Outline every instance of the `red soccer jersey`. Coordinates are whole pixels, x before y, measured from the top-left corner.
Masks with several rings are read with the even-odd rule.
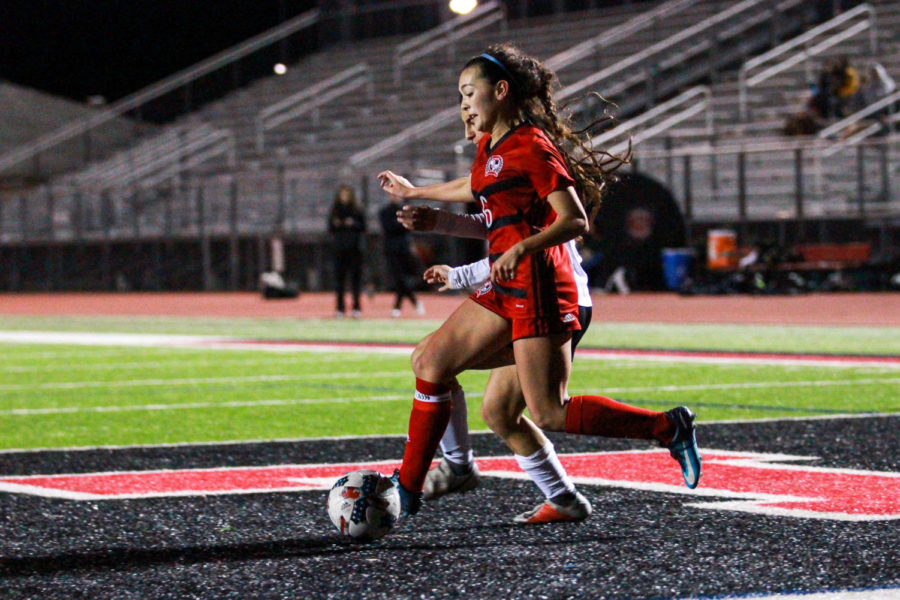
[[[484,136],[480,141],[471,172],[471,183],[474,197],[480,202],[488,230],[489,254],[492,262],[516,243],[540,231],[555,221],[557,215],[547,200],[550,193],[574,184],[562,155],[541,129],[525,122],[511,130],[490,149],[490,136]],[[564,247],[559,245],[521,259],[514,280],[493,285],[494,293],[517,299],[512,317],[548,316],[577,309],[577,295],[571,263]]]

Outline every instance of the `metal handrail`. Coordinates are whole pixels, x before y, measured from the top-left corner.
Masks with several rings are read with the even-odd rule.
[[[130,150],[123,156],[100,164],[96,170],[90,170],[75,177],[71,182],[78,186],[91,185],[99,189],[128,186],[138,181],[146,185],[145,176],[161,169],[167,169],[171,176],[187,170],[213,156],[234,150],[236,146],[234,133],[228,129],[213,129],[208,126],[202,125],[186,130],[168,132],[151,141],[136,153]],[[219,143],[214,152],[210,153],[210,146]]]
[[[78,182],[115,177],[119,172],[128,171],[128,166],[124,163],[135,164],[139,161],[154,160],[157,156],[170,154],[178,145],[178,139],[182,132],[179,128],[173,128],[138,144],[134,145],[104,161],[98,162],[84,170],[74,175],[73,179]],[[127,158],[122,157],[127,154]]]
[[[856,112],[828,126],[817,133],[818,138],[824,140],[862,121],[868,117],[900,101],[900,89],[870,104]],[[884,128],[880,123],[873,123],[867,127],[854,133],[846,139],[838,140],[820,153],[822,157],[829,157],[848,145],[853,145],[866,138],[877,133]]]
[[[708,136],[713,134],[713,113],[709,110],[712,99],[711,89],[707,86],[702,85],[693,87],[673,98],[631,119],[622,123],[610,130],[591,138],[592,147],[599,147],[623,134],[630,132],[650,121],[671,112],[674,108],[686,104],[699,96],[702,100],[670,115],[661,121],[633,135],[630,140],[622,141],[610,147],[607,151],[613,154],[624,152],[630,146],[635,146],[706,110],[706,129]]]
[[[138,184],[145,188],[151,188],[161,182],[172,178],[195,167],[208,159],[221,154],[227,154],[227,158],[229,169],[233,169],[236,163],[236,140],[234,134],[230,129],[216,131],[204,138],[195,142],[196,152],[192,152],[177,162],[170,162],[168,166],[154,176],[141,179]],[[216,145],[207,144],[207,142],[222,142]]]
[[[661,4],[655,8],[631,19],[610,31],[599,34],[551,57],[544,64],[550,69],[557,71],[594,54],[603,49],[621,41],[646,28],[655,24],[662,18],[674,13],[679,12],[696,4],[698,0],[670,0]]]
[[[714,144],[706,143],[681,146],[671,149],[647,150],[642,154],[642,158],[659,158],[672,157],[725,155],[747,153],[766,153],[783,151],[806,150],[813,150],[827,147],[825,141],[802,139],[762,142],[745,142]]]
[[[657,43],[642,51],[629,56],[615,64],[592,74],[575,83],[565,87],[557,92],[556,99],[562,100],[584,91],[629,69],[633,69],[637,65],[669,50],[676,45],[708,33],[723,22],[745,13],[751,13],[749,17],[731,32],[731,37],[735,37],[752,24],[760,20],[760,15],[754,11],[758,5],[768,0],[745,0]],[[784,0],[777,4],[777,8],[782,11],[801,4],[804,0]]]
[[[826,138],[867,117],[890,105],[900,99],[900,89],[885,97],[842,119],[823,129],[818,132],[817,136],[822,139]]]
[[[506,9],[504,4],[496,0],[491,0],[465,15],[460,15],[397,46],[394,53],[394,81],[396,85],[402,82],[402,68],[419,58],[442,48],[469,34],[489,26],[497,22],[506,22]],[[476,20],[475,25],[465,26]]]
[[[655,23],[660,18],[695,4],[698,0],[670,0],[647,13],[643,13],[610,30],[587,41],[580,43],[549,58],[545,63],[549,68],[558,69],[571,64],[601,49],[619,41]],[[370,147],[351,156],[349,160],[351,164],[357,167],[364,165],[376,157],[392,152],[413,140],[420,139],[449,124],[460,115],[458,106],[443,111],[425,120],[415,124],[381,141]]]
[[[367,84],[369,96],[373,90],[373,77],[370,67],[363,62],[342,71],[329,78],[289,96],[260,110],[255,119],[256,138],[257,150],[262,151],[265,147],[265,132],[286,122],[297,118],[320,107],[343,95]]]
[[[31,143],[15,149],[0,156],[0,172],[31,158],[40,153],[108,122],[123,114],[197,79],[232,63],[256,51],[310,26],[319,21],[320,10],[315,9],[306,12],[282,24],[231,48],[225,50],[208,59],[134,93],[112,104],[107,108],[88,118],[73,122],[37,139]]]
[[[739,103],[740,115],[743,122],[748,119],[748,89],[795,65],[807,60],[844,41],[868,29],[870,37],[870,49],[873,54],[877,52],[877,34],[875,24],[876,13],[873,7],[867,4],[862,4],[846,12],[746,62],[741,66],[738,77]],[[866,15],[866,19],[832,35],[812,46],[806,44],[826,32],[838,28],[862,15]],[[807,46],[802,50],[789,56],[784,60],[748,77],[750,71],[767,63],[773,59],[784,55],[800,46]]]
[[[412,141],[420,139],[447,125],[455,119],[459,119],[460,110],[457,106],[444,110],[423,121],[417,123],[361,151],[354,154],[349,158],[349,162],[356,168],[366,164],[375,158],[387,154]]]

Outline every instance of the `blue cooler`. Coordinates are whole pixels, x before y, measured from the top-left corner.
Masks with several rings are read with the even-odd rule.
[[[663,274],[666,287],[670,290],[679,290],[692,271],[694,260],[694,250],[690,248],[665,248],[662,252]]]

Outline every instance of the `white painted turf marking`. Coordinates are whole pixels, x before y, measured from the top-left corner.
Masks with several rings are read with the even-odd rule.
[[[273,438],[242,440],[221,440],[178,442],[147,444],[108,445],[30,448],[20,448],[0,449],[0,454],[25,454],[55,452],[84,452],[100,450],[124,450],[154,448],[180,448],[294,443],[344,440],[348,441],[370,439],[405,439],[408,434],[404,432],[387,434],[371,434],[324,436],[297,438]],[[899,413],[849,413],[811,416],[761,418],[755,419],[742,419],[704,420],[696,425],[701,426],[722,424],[765,423],[807,421],[882,418],[899,418]],[[486,430],[470,430],[469,435],[494,435],[492,431]]]
[[[0,416],[18,416],[87,413],[101,413],[198,409],[303,405],[312,404],[339,403],[394,402],[408,399],[410,394],[394,394],[361,398],[357,396],[344,397],[268,399],[244,401],[169,403],[136,405],[116,405],[21,408],[0,410]],[[78,389],[106,387],[139,387],[230,383],[264,381],[298,381],[322,376],[308,376],[268,375],[245,377],[135,380],[115,382],[102,381],[0,386],[2,390],[32,389]],[[718,390],[755,388],[845,386],[857,386],[867,384],[884,384],[900,382],[900,378],[868,378],[852,380],[778,382],[766,382],[673,386],[605,387],[599,390],[585,390],[585,392],[601,392],[611,394],[642,392],[697,390]],[[475,399],[482,396],[467,392],[468,397]],[[396,372],[383,372],[375,375],[396,375]],[[368,373],[364,375],[370,379],[374,374]],[[334,379],[336,374],[332,373],[327,376]],[[354,375],[340,375],[340,378],[350,377]]]
[[[59,343],[191,348],[217,348],[223,340],[197,336],[57,332],[0,332],[0,342],[39,344]],[[276,406],[362,401],[357,397],[332,398],[305,398],[267,399],[248,401],[171,403],[136,405],[108,405],[81,407],[38,407],[0,410],[0,415],[6,416],[184,410],[197,409]],[[320,377],[335,378],[334,372],[327,375],[316,374],[296,375],[265,375],[226,377],[105,381],[59,382],[0,385],[0,390],[11,391],[27,389],[63,389],[118,388],[304,380]],[[667,392],[788,387],[853,386],[868,384],[884,384],[900,382],[900,378],[887,377],[846,380],[775,382],[759,382],[670,386],[631,386],[603,389],[603,393]],[[275,350],[323,350],[327,349],[365,353],[408,353],[412,347],[378,346],[363,344],[324,346],[316,344],[274,344]],[[227,349],[249,349],[268,350],[273,344],[226,340]],[[407,394],[375,396],[364,399],[370,402],[389,402],[407,399]],[[635,357],[594,353],[591,357],[611,360],[630,360]],[[820,366],[849,366],[829,359],[814,363]],[[678,361],[683,357],[666,355],[662,360]],[[769,362],[794,364],[776,357]],[[364,375],[356,373],[341,375],[345,379]],[[375,375],[394,376],[398,372],[391,371]],[[726,362],[720,357],[715,357],[714,363]],[[690,357],[693,362],[704,357]],[[372,373],[366,373],[364,377],[373,377]]]
[[[393,344],[387,345],[338,342],[332,343],[319,343],[264,341],[185,335],[119,333],[22,331],[0,331],[0,343],[97,345],[226,349],[248,350],[252,349],[282,352],[312,351],[317,352],[349,352],[387,354],[409,354],[414,346]],[[634,350],[627,353],[585,348],[578,352],[581,359],[620,360],[642,360],[676,362],[692,362],[734,364],[763,364],[837,366],[857,367],[862,366],[900,368],[900,360],[886,356],[882,361],[877,357],[821,357],[814,355],[752,355],[737,353],[731,356],[727,353],[697,354]]]
[[[145,379],[135,379],[112,381],[107,380],[18,384],[0,384],[0,390],[7,391],[38,389],[61,389],[120,388],[172,386],[196,386],[202,384],[245,383],[249,382],[292,381],[315,379],[342,379],[369,378],[386,376],[391,377],[410,373],[408,371],[382,371],[384,372],[324,373],[289,375],[279,374],[221,377],[176,378],[170,379],[159,378]]]

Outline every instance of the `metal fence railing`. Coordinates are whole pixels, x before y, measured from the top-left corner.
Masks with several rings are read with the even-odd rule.
[[[281,25],[215,55],[210,58],[130,95],[87,117],[68,124],[27,144],[20,146],[0,155],[0,174],[24,162],[39,163],[37,157],[44,153],[51,153],[59,146],[85,136],[113,120],[123,116],[130,116],[138,120],[153,119],[155,112],[165,109],[167,118],[188,113],[195,109],[200,95],[193,92],[193,86],[205,83],[215,88],[235,86],[235,77],[223,74],[233,65],[263,52],[279,52],[273,45],[294,39],[300,32],[316,24],[319,19],[319,10],[311,10],[285,22]],[[32,173],[36,179],[41,179],[42,173]]]
[[[688,221],[735,223],[764,220],[777,221],[900,215],[900,201],[894,192],[899,181],[895,166],[900,156],[899,137],[889,136],[883,138],[870,139],[852,146],[840,146],[838,151],[826,157],[825,153],[833,150],[833,142],[814,138],[761,143],[708,143],[669,149],[638,149],[635,153],[640,170],[665,182],[678,200]]]
[[[318,125],[317,109],[332,102],[341,96],[363,87],[367,88],[367,94],[370,99],[373,91],[373,79],[370,67],[365,63],[360,63],[342,71],[327,79],[297,92],[260,110],[255,119],[255,126],[257,150],[261,151],[265,150],[265,136],[267,131],[308,114],[312,115],[314,125]]]
[[[796,65],[805,64],[807,68],[807,80],[813,80],[809,68],[813,58],[846,41],[867,33],[870,54],[874,56],[877,52],[876,14],[874,8],[867,4],[862,4],[768,51],[745,62],[741,67],[739,73],[739,102],[741,121],[747,121],[749,114],[749,93],[752,88]]]
[[[440,25],[410,39],[398,45],[395,50],[393,62],[394,66],[394,83],[398,85],[402,82],[404,68],[423,57],[443,49],[448,49],[453,51],[457,42],[469,35],[497,23],[501,24],[501,31],[505,31],[505,27],[507,15],[504,3],[496,0],[491,0],[478,6],[468,14],[458,16]]]

